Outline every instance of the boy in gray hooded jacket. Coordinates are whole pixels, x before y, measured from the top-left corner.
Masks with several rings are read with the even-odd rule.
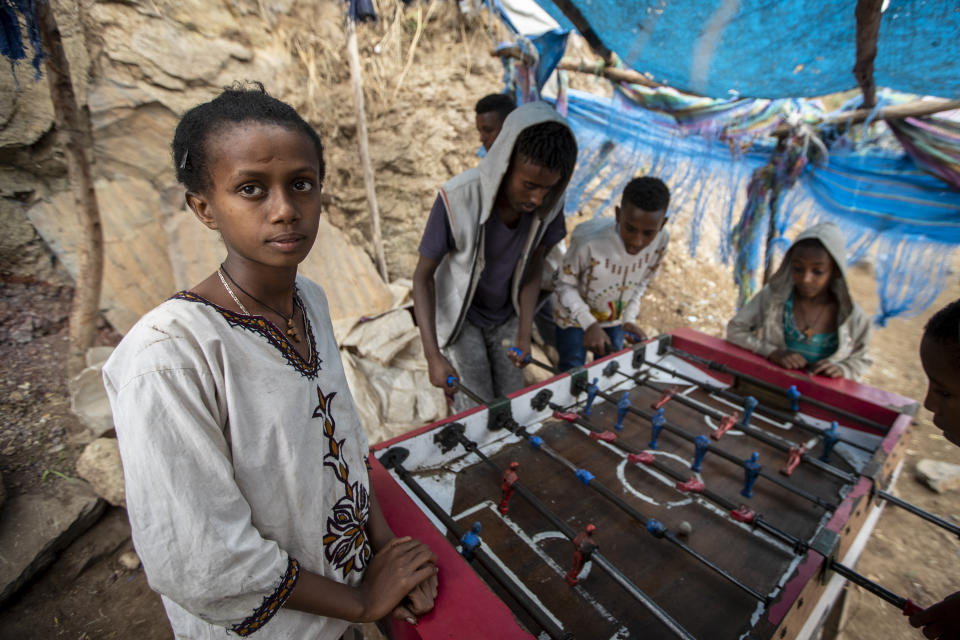
[[[756,353],[787,369],[804,369],[810,374],[859,380],[871,364],[867,351],[870,329],[869,317],[852,300],[846,280],[845,242],[841,230],[831,222],[813,226],[800,234],[785,256],[779,268],[770,280],[736,315],[727,325],[727,340]]]
[[[565,120],[546,103],[536,102],[521,106],[507,116],[500,133],[479,165],[460,174],[443,185],[431,211],[419,248],[420,256],[413,278],[414,309],[427,359],[431,383],[454,395],[447,383],[448,376],[456,376],[468,388],[488,400],[523,387],[522,366],[530,351],[532,322],[542,282],[543,263],[546,253],[565,236],[562,196],[574,169],[577,151],[575,139]],[[502,344],[505,340],[517,346],[511,363]],[[455,398],[454,409],[460,411],[468,406],[466,399]]]

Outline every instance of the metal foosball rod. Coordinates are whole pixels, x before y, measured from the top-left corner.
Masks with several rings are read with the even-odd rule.
[[[825,500],[775,476],[759,469],[758,476],[781,487],[786,490],[807,500],[828,511],[836,510],[836,504]],[[663,421],[663,428],[672,433],[696,445],[696,437],[680,427],[667,421]],[[742,468],[745,463],[736,456],[725,450],[718,447],[711,447],[711,451],[715,453],[720,457]],[[655,415],[643,410],[630,406],[628,411],[643,418],[652,424],[654,420]],[[596,394],[616,405],[616,400],[608,393],[598,390]]]
[[[794,447],[779,438],[747,423],[744,418],[734,427],[747,435],[772,447],[782,452],[790,454]],[[803,451],[799,455],[800,461],[846,482],[853,482],[857,479],[856,475],[837,468],[830,464]],[[721,420],[725,417],[721,412],[701,403],[676,393],[672,400],[717,420]],[[633,380],[636,384],[657,390],[647,379],[621,374]]]
[[[905,615],[909,616],[923,610],[909,599],[903,598],[852,569],[830,557],[824,556],[826,568],[833,570],[850,581],[896,606]],[[797,556],[812,549],[809,543],[776,527],[763,519],[760,515],[751,512],[752,519],[748,522],[756,527],[774,535],[791,544]],[[575,423],[592,433],[602,433],[606,432],[578,414],[562,413],[559,405],[549,403],[554,410],[554,416],[562,420]],[[733,504],[704,487],[697,492],[724,508],[732,509]],[[666,473],[677,480],[681,479],[682,475],[666,466],[654,461],[645,463]],[[602,439],[627,452],[633,447],[617,440],[611,441],[605,438],[596,438],[598,441]],[[576,420],[569,420],[572,416]]]
[[[807,500],[828,511],[836,510],[836,505],[808,492],[760,469],[757,475],[779,486],[786,490]],[[696,445],[696,437],[677,425],[664,421],[663,426],[666,430]],[[724,459],[741,467],[743,466],[743,461],[736,456],[720,448],[711,448],[711,450]],[[654,415],[631,406],[628,411],[640,416],[652,424]],[[596,394],[616,405],[616,400],[609,394],[597,388]],[[556,370],[549,366],[531,359],[531,363],[549,370]],[[587,390],[585,383],[581,390]]]
[[[878,497],[910,512],[960,538],[960,527],[932,513],[903,500],[884,490],[877,488],[873,493]],[[839,469],[817,458],[804,453],[800,455],[800,460],[836,477],[852,483],[857,479],[854,475]],[[658,365],[654,366],[676,377],[688,380],[704,389],[707,385],[703,385],[692,378],[688,378],[677,372]],[[646,380],[639,378],[639,374],[633,376],[617,371],[617,372],[639,384],[654,388]],[[772,446],[790,453],[789,446],[771,438],[770,441],[763,440]],[[672,399],[688,406],[695,404],[700,404],[678,395]],[[756,428],[744,429],[742,421],[737,428],[753,437]],[[716,415],[721,415],[713,409],[696,407],[700,411],[704,413],[712,412]],[[839,437],[836,442],[850,443]],[[857,445],[861,449],[865,448]]]
[[[590,554],[590,559],[664,624],[677,637],[687,640],[696,639],[654,601],[628,578],[607,559],[595,550]],[[517,480],[511,486],[514,491],[520,495],[566,537],[572,541],[577,534],[558,516],[544,504],[528,489]],[[471,453],[477,455],[480,460],[502,477],[503,470],[479,449],[478,445],[463,435],[463,426],[456,423],[450,423],[439,436],[453,439]]]
[[[478,547],[472,550],[472,554],[480,564],[540,626],[553,640],[573,640],[573,634],[557,625],[543,606],[527,596],[515,582],[483,549]],[[385,468],[392,470],[445,526],[457,541],[463,539],[463,532],[455,521],[420,485],[402,464],[408,455],[408,451],[402,447],[392,447],[380,459]]]
[[[767,604],[767,597],[753,589],[677,538],[675,534],[657,520],[646,516],[615,493],[595,479],[594,475],[587,469],[579,468],[570,461],[547,445],[540,437],[529,434],[525,428],[511,420],[513,425],[503,424],[504,428],[525,439],[535,448],[572,471],[578,480],[601,495],[646,528],[648,532],[656,538],[667,540],[733,584],[759,601]]]
[[[728,390],[697,379],[660,364],[647,361],[645,365],[658,369],[672,376],[689,382],[708,392],[743,406],[747,399]],[[781,412],[761,404],[757,403],[754,410],[758,410],[769,417],[790,423],[812,434],[819,436],[823,436],[823,430],[807,422],[801,418]],[[868,452],[873,452],[870,448],[842,437],[838,437],[837,442],[841,442],[849,446]],[[886,433],[885,429],[882,433]]]
[[[598,481],[589,470],[579,468],[570,461],[547,445],[542,439],[529,433],[524,427],[511,418],[505,416],[499,425],[514,434],[525,439],[537,450],[542,452],[572,471],[579,481],[595,491],[633,518],[645,526],[648,532],[656,538],[664,539],[678,547],[727,580],[766,605],[768,598],[750,587],[681,541],[659,521],[646,516]],[[481,455],[477,449],[477,445],[460,432],[456,438],[464,447]],[[466,389],[463,385],[459,383],[459,389]]]
[[[725,364],[701,357],[671,346],[667,348],[669,352],[683,358],[706,366],[712,370],[735,376],[789,398],[787,393],[779,386],[762,379],[736,371]],[[819,408],[827,410],[863,425],[868,426],[882,433],[887,433],[889,427],[844,409],[804,395],[802,401]]]
[[[565,412],[561,406],[550,402],[549,407],[554,409],[554,417],[560,420],[578,425],[593,434],[610,434],[610,437],[590,437],[594,440],[601,440],[633,457],[637,463],[641,463],[669,476],[677,481],[677,490],[684,492],[679,486],[689,481],[686,475],[655,459],[652,455],[643,456],[643,450],[621,441],[612,432],[601,429],[579,414]],[[761,530],[792,546],[796,555],[805,552],[809,545],[798,538],[786,532],[767,521],[762,515],[753,511],[745,512],[740,510],[741,505],[727,499],[704,486],[695,491],[723,509],[727,510],[732,517]]]
[[[447,379],[447,386],[462,392],[479,405],[485,405],[486,401],[468,388],[462,385],[457,377],[450,375]]]

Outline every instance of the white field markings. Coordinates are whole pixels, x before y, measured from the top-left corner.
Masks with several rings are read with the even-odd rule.
[[[797,566],[806,556],[806,554],[795,555],[795,556],[777,583],[768,595],[770,601],[772,601],[794,571]],[[813,540],[816,536],[825,526],[833,515],[833,512],[825,512],[821,517],[815,532],[810,539]],[[758,602],[757,607],[751,617],[751,628],[755,626],[766,609],[762,603]],[[738,640],[743,640],[751,633],[747,631],[738,638]]]
[[[790,422],[785,422],[777,421],[754,411],[750,420],[765,423],[773,427],[786,431],[792,430],[793,426]],[[727,406],[739,412],[743,413],[743,406],[727,399],[718,396],[712,393],[708,393],[709,397],[713,400],[719,403]],[[690,399],[704,406],[708,406],[696,400]]]
[[[709,406],[689,396],[700,387],[693,385],[683,391],[678,395],[682,395],[688,399],[691,403],[695,403],[702,407],[707,407]],[[708,427],[713,431],[717,430],[718,426],[710,416],[704,414],[703,418]],[[732,429],[724,435],[731,436],[741,436],[746,435],[740,430],[736,429]]]
[[[741,529],[749,532],[772,546],[789,554],[793,553],[791,548],[774,537],[745,523],[740,522],[735,519],[726,511],[705,498],[698,494],[685,494],[684,499],[666,502],[662,504],[633,488],[625,478],[625,469],[628,464],[627,455],[621,450],[603,441],[597,441],[603,446],[623,458],[617,469],[617,476],[626,491],[645,502],[670,508],[687,505],[695,502],[704,508]],[[676,490],[674,480],[643,464],[637,464],[636,467],[646,472],[664,484]],[[654,450],[647,450],[648,453],[665,456],[678,461],[689,467],[689,462],[682,457],[671,453]],[[695,471],[694,476],[699,480],[703,481],[702,475]],[[578,429],[586,430],[578,426]]]
[[[839,441],[834,448],[834,452],[842,458],[855,470],[859,473],[869,461],[872,454],[857,449]],[[839,425],[837,434],[860,445],[875,448],[881,443],[882,437]],[[752,418],[784,431],[792,430],[793,425],[788,422],[778,422],[761,415],[755,413]],[[805,421],[813,427],[825,431],[831,425],[826,421],[806,415],[802,415]],[[809,451],[819,444],[820,439],[818,435],[812,435],[803,443],[806,450]],[[742,410],[740,406],[723,398],[710,394],[711,398],[725,405]],[[704,416],[706,424],[712,429],[716,430],[715,424],[708,416]],[[732,430],[726,435],[743,435],[742,431]],[[792,442],[784,440],[785,444],[793,446]],[[691,398],[691,401],[703,404]],[[775,433],[770,436],[778,437]]]
[[[567,573],[556,561],[540,548],[539,542],[546,539],[557,538],[568,539],[561,532],[551,531],[540,533],[531,538],[513,521],[505,515],[500,513],[497,505],[492,500],[485,500],[453,516],[454,520],[459,521],[483,509],[488,509],[519,537],[554,573],[562,578]],[[577,585],[573,589],[596,610],[599,615],[611,623],[621,625],[610,640],[622,640],[630,637],[630,633],[606,608],[581,586]],[[558,627],[564,628],[562,624],[547,608],[542,602],[492,551],[489,546],[484,548],[486,552],[532,601],[537,602]],[[586,565],[580,575],[585,577]]]

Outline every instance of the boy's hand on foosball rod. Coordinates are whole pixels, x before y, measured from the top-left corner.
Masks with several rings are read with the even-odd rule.
[[[842,377],[843,373],[841,369],[837,365],[832,363],[827,360],[820,360],[808,366],[808,372],[812,375],[819,375],[834,378]]]
[[[914,627],[923,627],[922,632],[927,639],[954,640],[960,638],[960,592],[956,592],[938,603],[910,617],[909,622]]]
[[[585,349],[590,351],[599,356],[606,355],[612,345],[609,337],[599,324],[595,322],[584,332],[583,342]]]
[[[645,341],[648,337],[636,324],[628,322],[623,325],[624,334],[624,338],[627,343],[632,344]]]
[[[807,366],[807,361],[801,354],[784,349],[778,349],[769,355],[768,359],[784,369],[801,369]]]
[[[436,557],[426,545],[409,537],[394,538],[375,554],[359,587],[363,604],[363,622],[379,620],[392,612],[408,622],[416,623],[415,614],[401,602],[409,595],[413,601],[412,592],[429,578],[436,576]],[[416,608],[426,605],[426,599],[424,593],[418,593]],[[428,604],[432,608],[432,600]]]
[[[507,355],[517,368],[521,368],[529,364],[531,356],[531,345],[529,339],[523,341],[518,337],[514,346],[509,348]]]
[[[449,399],[456,393],[456,388],[448,384],[448,380],[450,376],[459,379],[459,375],[456,370],[443,355],[438,355],[434,357],[427,357],[428,367],[428,374],[431,384],[442,389]]]

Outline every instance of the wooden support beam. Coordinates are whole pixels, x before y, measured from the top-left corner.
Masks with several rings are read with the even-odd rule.
[[[600,56],[603,60],[608,61],[612,60],[612,51],[605,45],[589,23],[586,18],[570,0],[552,0],[557,7],[570,21],[595,53]]]
[[[892,120],[929,115],[941,112],[960,108],[960,100],[938,99],[919,100],[889,107],[880,110],[876,117],[877,120]],[[873,110],[864,108],[851,111],[831,116],[813,124],[818,125],[841,125],[861,123],[868,119]],[[789,126],[785,124],[775,128],[771,135],[780,137],[788,134],[790,130]]]
[[[355,22],[349,14],[346,21],[347,37],[347,49],[356,108],[358,145],[363,172],[367,203],[371,218],[374,249],[378,269],[384,282],[389,284],[389,278],[385,259],[383,243],[381,234],[379,213],[375,190],[374,174],[370,157],[363,90],[362,72],[359,57]]]
[[[70,68],[52,4],[49,0],[42,0],[36,4],[51,100],[54,108],[55,131],[63,146],[70,187],[80,224],[75,285],[69,318],[69,346],[66,367],[68,376],[76,376],[85,366],[85,353],[95,340],[102,285],[103,265],[103,235],[90,162],[87,151],[92,145],[88,110],[79,108],[70,73]]]
[[[667,86],[655,82],[640,73],[630,69],[622,69],[608,66],[599,60],[593,62],[582,60],[574,60],[570,58],[563,58],[557,65],[557,69],[602,76],[614,82],[625,82],[653,88]],[[531,65],[535,59],[521,51],[519,47],[506,47],[490,52],[493,57],[508,57],[517,59]]]
[[[883,0],[858,0],[855,12],[856,20],[856,63],[852,71],[863,94],[863,107],[872,108],[876,103],[876,88],[873,75],[874,69],[874,63],[877,53],[877,44],[882,12]]]

